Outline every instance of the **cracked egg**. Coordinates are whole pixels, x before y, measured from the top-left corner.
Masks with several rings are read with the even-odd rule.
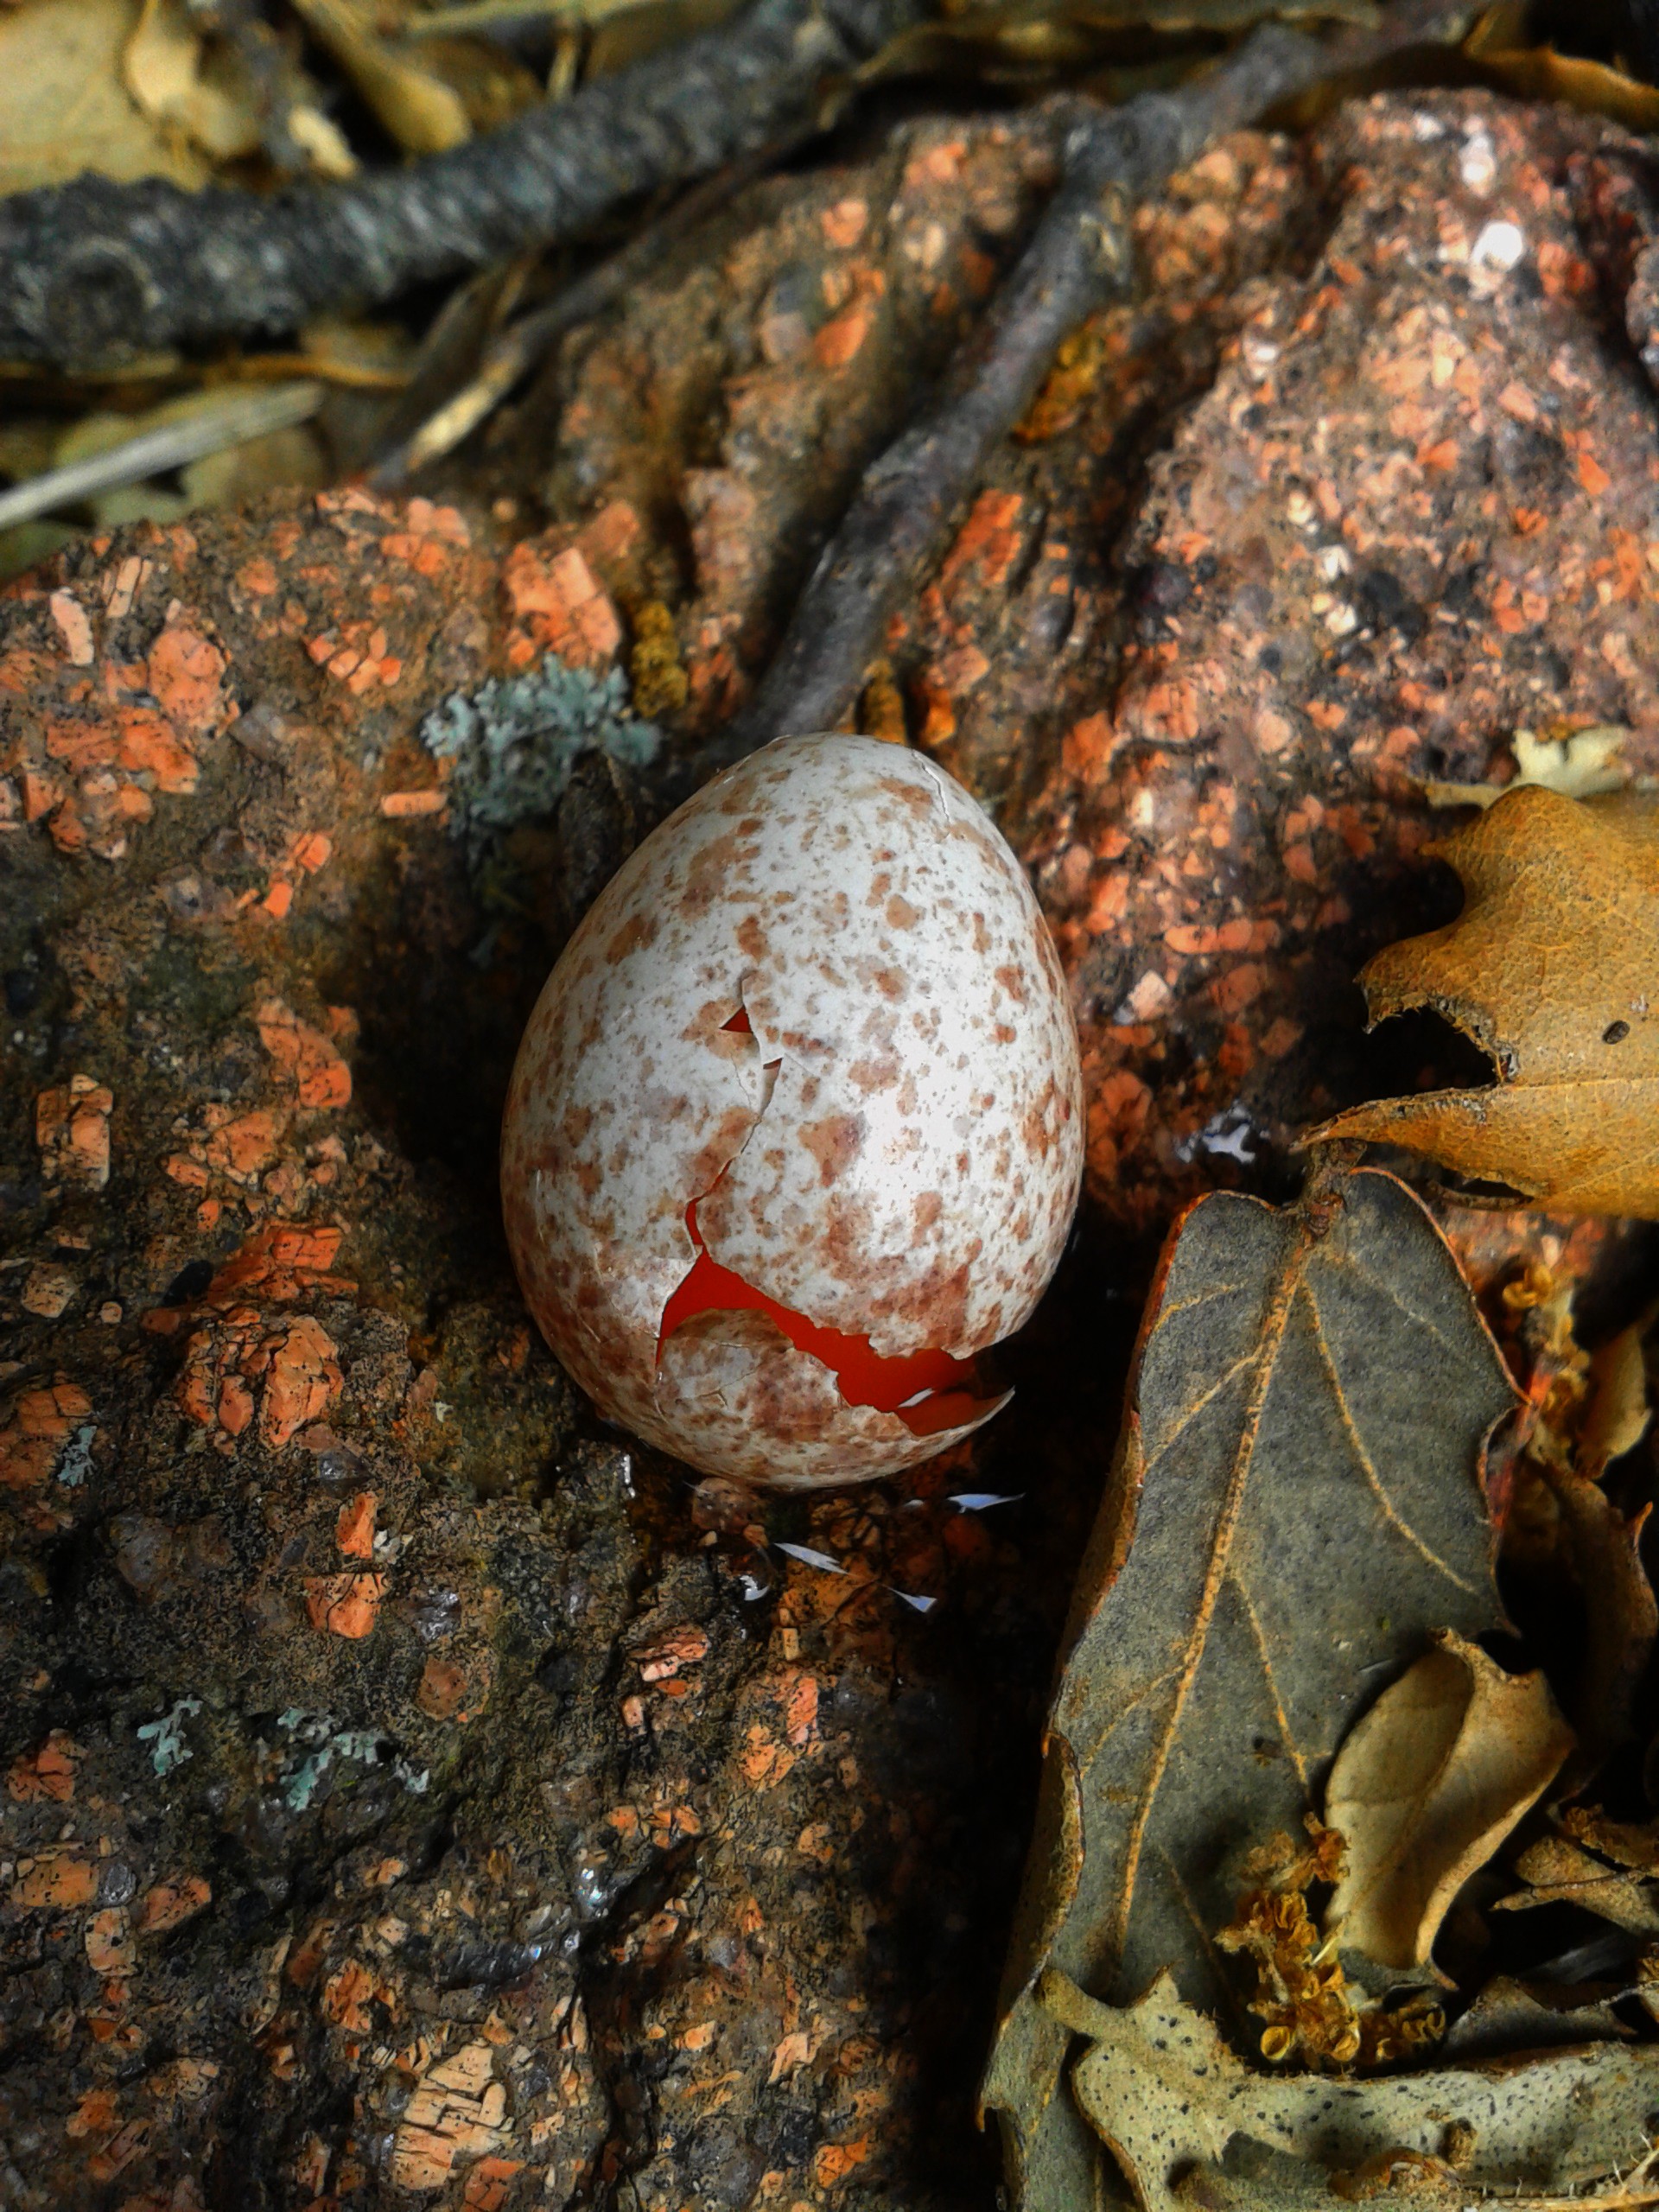
[[[926,757],[867,738],[782,740],[712,781],[644,842],[605,888],[554,968],[529,1022],[513,1072],[504,1126],[502,1177],[506,1226],[521,1285],[551,1348],[604,1414],[699,1470],[783,1489],[809,1489],[867,1481],[927,1458],[988,1420],[1003,1402],[980,1389],[975,1357],[1024,1323],[1055,1270],[1077,1203],[1083,1156],[1081,1077],[1071,1009],[1043,918],[1015,857],[972,798]]]

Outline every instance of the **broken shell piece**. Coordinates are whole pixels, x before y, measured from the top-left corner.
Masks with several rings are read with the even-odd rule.
[[[864,1481],[930,1457],[991,1416],[971,1363],[1027,1319],[1058,1262],[1077,1200],[1082,1163],[1081,1080],[1073,1020],[1047,931],[1019,863],[973,799],[926,757],[865,738],[784,740],[717,778],[643,843],[598,899],[550,977],[519,1048],[503,1130],[503,1193],[509,1240],[529,1303],[556,1353],[605,1413],[704,1471],[785,1489]]]

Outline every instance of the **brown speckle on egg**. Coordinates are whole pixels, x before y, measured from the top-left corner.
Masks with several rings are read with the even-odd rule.
[[[641,845],[599,898],[550,978],[527,1028],[510,1093],[502,1149],[508,1236],[528,1301],[555,1351],[605,1413],[702,1471],[788,1489],[854,1483],[926,1459],[997,1409],[976,1393],[969,1362],[1025,1320],[1057,1265],[1076,1202],[1084,1151],[1078,1051],[1058,967],[1023,872],[973,799],[930,760],[869,739],[834,737],[781,741],[718,778]]]

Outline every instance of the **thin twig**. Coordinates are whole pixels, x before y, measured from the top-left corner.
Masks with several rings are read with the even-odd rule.
[[[1032,404],[1063,338],[1128,283],[1131,257],[1127,219],[1131,206],[1220,137],[1332,76],[1344,75],[1405,48],[1459,35],[1472,10],[1459,0],[1401,0],[1378,27],[1325,45],[1273,23],[1258,29],[1211,73],[1173,92],[1147,93],[1105,112],[1085,106],[1066,143],[1062,182],[980,328],[951,364],[938,392],[917,421],[875,461],[808,582],[779,651],[749,705],[688,766],[695,782],[779,735],[843,727],[894,613],[912,595],[967,509],[994,450]]]
[[[26,480],[0,493],[0,529],[51,512],[106,492],[146,480],[308,420],[320,408],[326,389],[320,382],[308,380],[284,385],[225,391],[216,402],[185,417],[139,434],[112,448]]]
[[[769,143],[813,108],[824,85],[846,77],[919,13],[920,0],[756,0],[734,21],[584,86],[568,99],[543,105],[448,152],[334,185],[301,186],[268,196],[224,188],[190,192],[155,178],[124,184],[93,175],[0,200],[0,356],[89,367],[136,349],[149,351],[233,334],[292,329],[324,308],[385,299],[409,286],[584,234],[630,199],[690,181]]]
[[[741,188],[830,124],[834,116],[826,113],[693,187],[629,244],[565,289],[553,301],[509,325],[486,345],[473,376],[407,438],[378,461],[371,480],[381,488],[395,488],[419,469],[449,453],[480,424],[566,333],[594,320],[643,280],[690,230],[728,202]]]

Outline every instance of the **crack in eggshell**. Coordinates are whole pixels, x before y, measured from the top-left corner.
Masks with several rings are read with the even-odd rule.
[[[708,1249],[699,1226],[697,1210],[710,1193],[703,1192],[686,1208],[685,1222],[696,1256],[664,1307],[658,1328],[657,1362],[659,1371],[669,1338],[702,1314],[762,1313],[799,1354],[819,1362],[832,1373],[843,1402],[894,1414],[914,1435],[929,1437],[988,1418],[990,1402],[975,1395],[975,1366],[931,1346],[918,1353],[887,1357],[876,1352],[868,1334],[851,1336],[825,1327],[810,1316],[782,1307],[763,1291],[723,1267]],[[747,1009],[740,1001],[738,1012],[720,1026],[724,1033],[753,1037]],[[780,1061],[763,1062],[763,1073],[770,1077],[760,1112],[744,1142],[749,1142],[763,1122]]]
[[[876,1353],[867,1333],[853,1337],[823,1327],[808,1316],[781,1307],[764,1293],[720,1265],[705,1246],[697,1224],[697,1201],[687,1209],[687,1228],[698,1249],[696,1262],[664,1309],[658,1340],[658,1366],[665,1343],[691,1319],[702,1314],[761,1311],[798,1351],[820,1362],[834,1374],[840,1394],[846,1403],[893,1413],[916,1434],[931,1434],[969,1416],[977,1420],[982,1402],[973,1393],[974,1365],[932,1348],[893,1358]]]
[[[1049,1173],[1048,1152],[1080,1147],[1080,1084],[1049,1081],[1045,1095],[1013,1116],[996,1079],[976,1080],[976,1069],[1019,1040],[1018,1022],[1031,1024],[1033,1057],[1064,1071],[1072,1049],[1064,983],[1035,900],[976,802],[921,755],[905,755],[896,774],[889,754],[855,817],[797,801],[791,830],[754,873],[743,1002],[764,1051],[784,1058],[768,1117],[795,1142],[753,1130],[698,1213],[708,1249],[721,1263],[783,1306],[845,1335],[868,1334],[877,1352],[893,1357],[933,1347],[969,1357],[1016,1327],[1047,1279],[1071,1220],[1068,1177]],[[994,1187],[1022,1206],[999,1244],[1023,1246],[1019,1257],[962,1233],[964,1212],[990,1217],[975,1194]],[[812,862],[832,889],[803,899],[798,887]],[[791,950],[778,953],[767,918],[784,915]],[[775,762],[773,789],[799,779]],[[854,1034],[840,1027],[853,1006],[862,1010]],[[924,1160],[931,1190],[910,1190]],[[917,817],[927,823],[927,843],[915,849]],[[892,1203],[895,1190],[910,1199],[908,1217]],[[939,1141],[948,1120],[956,1141]]]
[[[862,1482],[926,1461],[984,1424],[1007,1404],[1010,1393],[984,1402],[975,1419],[934,1433],[916,1434],[897,1414],[848,1404],[828,1366],[791,1345],[774,1324],[761,1313],[721,1310],[694,1316],[667,1341],[658,1376],[658,1405],[677,1440],[671,1448],[696,1465],[717,1465],[734,1478],[781,1490],[817,1490]]]

